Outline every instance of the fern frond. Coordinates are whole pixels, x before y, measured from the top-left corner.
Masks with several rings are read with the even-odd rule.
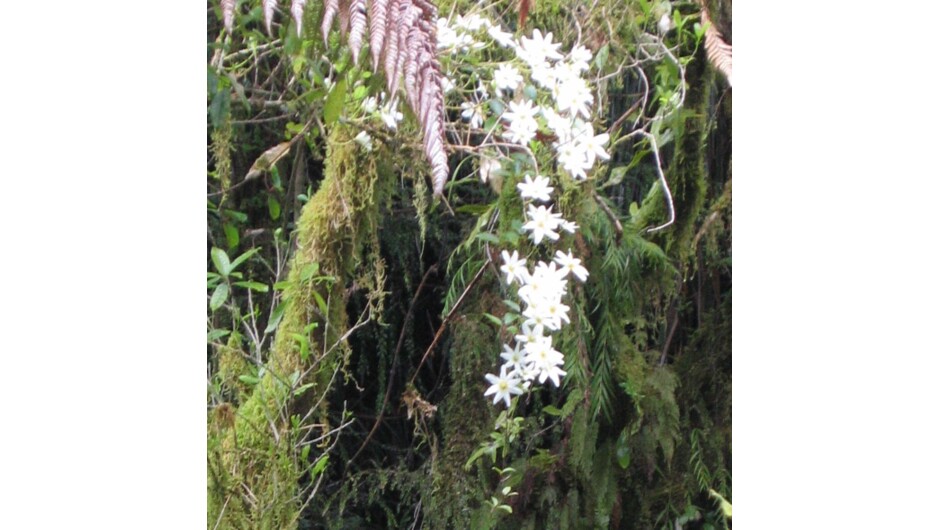
[[[370,0],[324,0],[323,20],[321,26],[324,42],[328,42],[328,36],[334,20],[338,16],[341,35],[349,33],[348,44],[355,64],[357,64],[367,25],[370,33],[370,47],[373,70],[377,72],[384,56],[384,69],[388,93],[395,99],[403,77],[404,89],[409,105],[418,117],[423,131],[423,148],[431,167],[434,195],[441,196],[449,174],[444,133],[444,100],[441,68],[436,56],[437,44],[436,28],[437,8],[428,0]]]
[[[302,27],[302,23],[303,13],[307,0],[292,0],[290,11],[295,21],[297,32],[298,37],[302,36],[301,35]]]
[[[349,39],[349,45],[354,64],[358,65],[358,58],[366,28],[366,0],[352,0],[349,7],[350,28]]]
[[[339,0],[324,0],[323,18],[321,24],[321,32],[323,37],[324,43],[328,45],[328,40],[329,32],[335,17],[339,10]]]
[[[340,25],[340,33],[344,38],[349,31],[350,23],[350,0],[340,0],[338,14]]]
[[[277,0],[264,0],[262,1],[264,20],[265,24],[268,34],[271,35],[271,27],[273,16],[276,6]]]
[[[231,35],[233,30],[235,0],[221,0],[220,5],[223,17],[224,26],[227,32]]]
[[[703,4],[701,16],[702,22],[706,27],[705,36],[705,44],[706,54],[708,59],[716,69],[720,71],[727,79],[729,86],[732,86],[732,46],[727,43],[711,21]]]
[[[388,11],[389,4],[389,0],[371,0],[369,7],[370,50],[372,59],[372,65],[373,71],[378,71],[378,67],[386,34],[387,24],[386,15]]]

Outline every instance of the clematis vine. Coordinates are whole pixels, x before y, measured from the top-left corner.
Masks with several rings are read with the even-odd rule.
[[[578,223],[565,218],[554,197],[555,191],[589,179],[594,167],[610,158],[606,150],[610,137],[605,133],[596,134],[590,119],[595,98],[584,75],[591,70],[592,52],[579,44],[566,52],[552,34],[535,29],[520,38],[484,17],[477,14],[437,20],[442,65],[453,89],[450,97],[463,96],[454,107],[459,118],[451,124],[464,138],[476,138],[480,179],[486,183],[496,171],[509,178],[523,203],[519,231],[532,243],[522,255],[519,249],[502,249],[500,271],[506,289],[517,298],[520,327],[498,355],[503,361],[498,374],[487,374],[485,397],[493,396],[493,403],[511,408],[515,399],[545,383],[559,388],[566,374],[564,353],[554,347],[553,335],[571,323],[572,312],[568,298],[571,282],[587,282],[590,272],[573,253],[570,236],[578,231]],[[462,56],[486,52],[471,62],[475,68],[468,69]],[[505,59],[493,62],[492,55],[501,56]],[[509,153],[523,153],[523,160]],[[551,256],[546,262],[536,256]]]

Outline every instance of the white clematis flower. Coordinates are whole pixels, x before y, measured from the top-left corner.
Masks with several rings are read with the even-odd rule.
[[[483,396],[494,395],[493,405],[497,403],[502,399],[505,402],[507,409],[510,405],[511,396],[522,394],[523,390],[520,385],[521,379],[513,375],[507,374],[506,365],[502,366],[498,377],[492,374],[486,374],[485,378],[491,385],[485,392]]]
[[[484,119],[482,112],[481,105],[480,105],[465,101],[461,103],[461,117],[469,122],[470,126],[474,128],[478,128],[482,126]]]
[[[556,251],[554,259],[554,262],[557,263],[566,274],[571,274],[578,278],[582,282],[586,281],[587,277],[589,274],[586,268],[581,265],[581,261],[579,258],[575,258],[569,248],[569,252],[566,254],[560,251]]]
[[[545,206],[534,207],[531,203],[528,210],[528,215],[529,221],[522,226],[523,230],[530,231],[530,236],[535,244],[539,244],[544,237],[554,241],[560,237],[556,230],[561,221],[561,214],[552,214],[550,205],[547,209]]]
[[[502,63],[494,73],[493,84],[494,84],[497,96],[502,96],[504,91],[514,91],[519,85],[523,83],[523,78],[516,68],[507,63]]]
[[[525,354],[521,349],[518,342],[515,347],[511,348],[506,344],[503,345],[503,352],[499,355],[505,362],[503,366],[507,368],[510,376],[514,374],[521,375],[523,371],[523,366]]]
[[[500,253],[504,263],[499,269],[506,274],[506,284],[511,285],[513,281],[518,281],[520,285],[524,284],[528,277],[527,265],[525,259],[520,259],[517,251],[514,250],[511,255],[505,250]]]
[[[539,29],[535,29],[531,38],[522,37],[520,46],[525,56],[521,58],[531,60],[530,64],[542,62],[548,59],[557,60],[563,58],[558,51],[562,43],[552,43],[553,35],[551,32],[543,35]]]
[[[520,192],[522,199],[531,199],[546,202],[550,200],[550,195],[554,188],[548,185],[550,180],[544,176],[538,176],[533,180],[530,174],[524,176],[525,181],[521,183],[517,184],[517,188]]]
[[[522,145],[526,145],[534,138],[538,128],[538,124],[535,119],[535,115],[538,111],[538,107],[533,107],[531,101],[525,100],[521,102],[514,101],[509,103],[510,110],[502,115],[503,119],[510,122],[508,130],[502,134],[512,142]]]

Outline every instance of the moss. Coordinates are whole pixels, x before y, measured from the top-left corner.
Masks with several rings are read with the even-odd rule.
[[[464,467],[473,452],[487,439],[495,419],[494,408],[487,405],[482,395],[485,384],[484,375],[492,370],[499,349],[496,336],[491,327],[483,323],[468,310],[453,323],[453,342],[450,348],[450,369],[453,385],[440,407],[440,416],[443,426],[441,438],[442,450],[432,469],[432,489],[430,501],[426,505],[425,520],[430,528],[481,528],[486,515],[478,511],[487,495],[483,488],[486,479],[482,463],[468,473]],[[484,310],[477,299],[476,308],[477,312]],[[481,284],[479,292],[486,292],[487,286]]]
[[[248,374],[250,370],[250,366],[242,349],[242,342],[241,335],[235,330],[229,336],[225,345],[218,349],[218,376],[223,387],[233,393],[237,402],[241,401],[241,396],[248,392],[249,387],[239,379],[240,376]]]
[[[677,128],[676,150],[670,165],[666,170],[666,178],[672,194],[676,220],[673,225],[653,237],[669,254],[684,262],[688,256],[692,237],[704,204],[707,186],[704,156],[704,145],[707,123],[707,111],[712,73],[706,66],[704,47],[700,47],[686,68],[686,81],[688,85],[684,107],[678,112],[681,122]],[[660,224],[668,218],[663,190],[658,184],[646,197],[636,217],[637,226],[651,226]]]
[[[289,421],[291,408],[307,405],[329,391],[328,383],[333,371],[342,360],[343,345],[338,343],[347,327],[344,296],[346,281],[352,278],[364,241],[373,241],[376,226],[375,197],[376,170],[373,162],[357,156],[357,148],[348,130],[336,126],[329,137],[324,180],[316,194],[303,209],[298,224],[298,244],[284,296],[287,304],[264,375],[251,394],[237,410],[233,428],[222,429],[210,452],[209,495],[209,521],[219,520],[219,528],[287,528],[295,526],[300,509],[298,481],[305,463],[298,461],[296,435]],[[296,384],[315,383],[302,399],[293,403],[289,381],[292,374],[305,373],[311,367],[309,379]],[[332,277],[332,281],[304,279],[304,272],[314,263],[319,264],[319,276]],[[311,355],[306,363],[301,357],[297,334],[308,337]],[[326,302],[327,314],[322,314],[318,300]],[[320,423],[325,426],[325,408],[321,408]],[[312,330],[307,326],[317,324]]]
[[[232,162],[231,156],[233,133],[230,120],[226,120],[220,127],[213,130],[211,134],[211,145],[215,166],[216,176],[220,180],[222,189],[227,190],[231,184]]]

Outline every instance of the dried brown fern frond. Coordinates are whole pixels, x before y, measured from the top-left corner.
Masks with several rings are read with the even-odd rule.
[[[330,29],[334,19],[339,10],[339,0],[324,0],[323,18],[321,24],[321,32],[323,37],[324,43],[327,43]]]
[[[349,7],[350,29],[348,42],[354,64],[358,65],[358,58],[367,25],[366,20],[366,0],[352,0]]]
[[[702,24],[706,26],[705,37],[705,44],[706,54],[708,59],[716,69],[720,71],[727,79],[729,86],[732,86],[732,46],[728,44],[717,30],[708,15],[707,9],[703,5],[701,15]]]
[[[369,14],[370,50],[372,61],[372,65],[373,71],[378,71],[378,67],[384,42],[387,22],[386,15],[390,0],[372,0],[369,5]]]
[[[349,31],[350,25],[350,8],[351,0],[340,0],[339,7],[338,16],[340,24],[339,25],[341,36],[345,37]]]
[[[271,35],[271,26],[273,19],[274,12],[276,8],[277,4],[277,0],[262,0],[263,12],[265,25],[267,30],[268,34]]]
[[[234,16],[235,0],[221,0],[220,5],[223,17],[224,27],[229,34],[232,34],[233,28]]]
[[[377,72],[381,63],[384,67],[387,87],[391,97],[395,98],[402,79],[408,104],[415,112],[422,127],[424,152],[431,166],[434,194],[440,196],[449,175],[444,134],[444,104],[441,68],[436,56],[437,44],[436,26],[437,8],[428,0],[324,0],[321,33],[326,44],[334,22],[338,18],[340,34],[344,36],[348,33],[348,43],[354,63],[358,64],[359,53],[368,28],[373,71]],[[302,18],[306,0],[292,0],[290,10],[297,26],[298,37],[302,30]],[[277,0],[262,0],[265,25],[270,34],[273,16],[277,6]],[[234,10],[234,0],[222,0],[223,15]],[[230,30],[230,21],[226,18],[226,28]]]
[[[292,0],[290,11],[295,21],[297,32],[298,37],[301,36],[303,13],[307,0]]]
[[[437,8],[427,0],[391,0],[387,16],[385,72],[390,93],[395,94],[400,78],[404,76],[404,86],[409,105],[415,111],[422,126],[424,150],[431,166],[434,195],[441,196],[449,174],[444,141],[444,106],[441,69],[436,54],[437,43],[435,22],[437,18]]]

